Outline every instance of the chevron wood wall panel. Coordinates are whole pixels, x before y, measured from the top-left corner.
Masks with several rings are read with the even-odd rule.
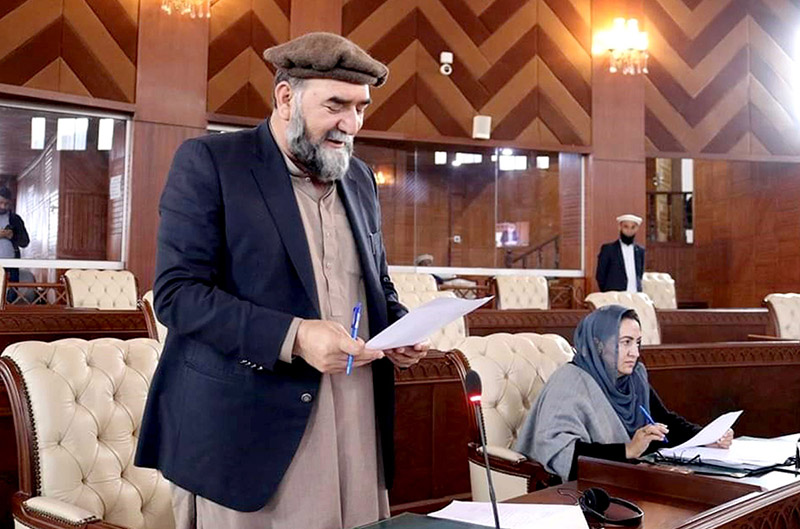
[[[373,93],[374,102],[367,114],[365,129],[404,133],[420,137],[452,136],[470,138],[474,114],[492,115],[493,138],[545,145],[589,145],[591,141],[591,105],[590,0],[346,0],[343,6],[342,32],[391,67],[391,73],[387,85]],[[455,54],[453,75],[447,78],[439,73],[439,53],[448,50]]]
[[[3,0],[0,4],[0,83],[44,89],[125,102],[133,102],[135,89],[139,0]]]
[[[290,0],[220,0],[213,6],[210,22],[208,84],[208,110],[215,113],[260,118],[265,117],[271,110],[271,92],[274,73],[261,56],[264,49],[289,40]]]
[[[651,57],[646,85],[646,148],[651,155],[661,152],[684,152],[695,155],[709,154],[754,155],[800,155],[800,130],[794,108],[792,78],[795,67],[793,57],[797,29],[800,25],[800,3],[788,0],[645,0],[645,29],[649,32]]]

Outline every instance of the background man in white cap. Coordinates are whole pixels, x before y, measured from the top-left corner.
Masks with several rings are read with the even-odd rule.
[[[386,351],[367,350],[364,342],[406,313],[388,275],[376,181],[370,168],[352,156],[353,138],[362,125],[372,86],[383,85],[389,70],[349,40],[330,33],[312,33],[265,51],[265,58],[276,67],[272,115],[255,129],[188,140],[177,152],[161,199],[154,309],[170,331],[148,396],[135,464],[159,469],[172,484],[177,529],[342,529],[369,523],[389,515],[387,490],[393,473],[394,368],[414,365],[427,352],[426,344]],[[364,307],[355,340],[349,331],[357,303]],[[351,376],[344,373],[349,354],[355,359]]]
[[[613,291],[642,292],[642,276],[644,271],[645,255],[645,248],[635,243],[635,236],[642,221],[641,217],[631,214],[620,215],[616,220],[619,224],[620,233],[619,240],[602,245],[599,253],[596,271],[596,279],[601,292]]]

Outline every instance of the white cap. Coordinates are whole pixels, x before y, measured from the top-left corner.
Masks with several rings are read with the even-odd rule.
[[[641,217],[631,214],[623,214],[625,215],[618,216],[616,219],[618,223],[625,222],[623,221],[628,221],[633,222],[639,225],[641,224],[643,219]]]
[[[433,262],[434,260],[434,256],[430,254],[422,254],[415,257],[414,262],[415,265],[419,265],[421,262],[425,261],[429,261]]]

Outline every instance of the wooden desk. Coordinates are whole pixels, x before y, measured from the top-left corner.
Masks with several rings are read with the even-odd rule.
[[[800,529],[800,478],[781,472],[774,472],[759,478],[753,478],[746,481],[720,477],[681,474],[649,465],[634,465],[583,458],[579,458],[578,481],[535,492],[510,501],[516,503],[544,503],[571,504],[575,502],[568,494],[574,497],[589,487],[601,487],[611,495],[633,501],[645,512],[643,520],[639,527],[649,529],[708,529],[723,528]]]
[[[698,343],[732,341],[746,341],[750,334],[769,334],[769,321],[767,309],[718,309],[656,310],[662,336],[662,343]],[[552,333],[561,335],[571,343],[573,339],[574,331],[581,319],[589,314],[589,310],[576,310],[562,309],[540,310],[519,309],[515,310],[498,310],[487,309],[471,312],[466,318],[469,335],[482,336],[499,332],[515,333],[519,332]]]
[[[651,385],[655,388],[668,408],[699,424],[706,424],[724,412],[741,409],[745,411],[735,425],[736,434],[763,437],[775,437],[800,430],[800,341],[760,342],[753,341],[649,346],[643,347],[641,359],[647,368]]]
[[[144,315],[141,310],[104,310],[69,308],[51,306],[22,307],[6,306],[6,310],[0,311],[0,352],[13,343],[31,340],[52,341],[69,337],[88,339],[103,338],[107,337],[125,339],[144,337],[148,336]],[[16,445],[13,421],[7,393],[4,386],[0,390],[0,529],[10,529],[14,526],[11,514],[11,496],[19,490]]]

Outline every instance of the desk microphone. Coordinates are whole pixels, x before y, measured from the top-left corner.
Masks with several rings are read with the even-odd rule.
[[[495,524],[495,529],[500,529],[500,525],[495,492],[492,480],[486,441],[485,431],[483,421],[480,404],[481,402],[482,386],[480,376],[473,370],[469,370],[466,375],[465,380],[465,387],[469,401],[473,404],[480,435],[481,444],[484,456],[486,470],[491,504],[492,506]]]

